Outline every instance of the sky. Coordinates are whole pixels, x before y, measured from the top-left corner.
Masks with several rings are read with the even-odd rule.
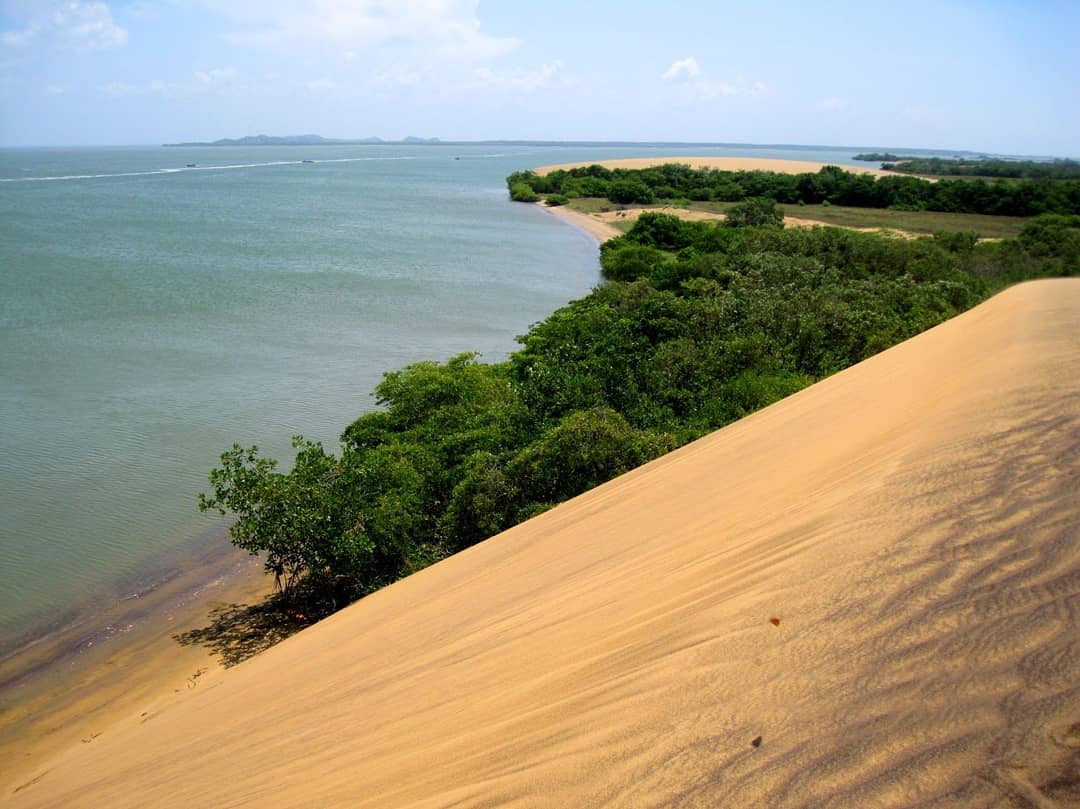
[[[1080,3],[1076,0],[863,2],[559,0],[0,0],[0,146],[150,144],[266,134],[316,133],[329,137],[398,139],[408,135],[456,140],[498,139],[680,141],[963,149],[992,153],[1080,157]]]

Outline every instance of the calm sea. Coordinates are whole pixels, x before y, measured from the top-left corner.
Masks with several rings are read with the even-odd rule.
[[[116,587],[205,530],[211,518],[198,514],[195,501],[220,453],[234,442],[253,444],[288,462],[290,436],[298,432],[336,448],[340,432],[355,416],[375,406],[370,393],[384,372],[415,361],[474,351],[498,361],[515,348],[514,337],[598,282],[597,248],[592,240],[534,207],[507,202],[505,174],[545,163],[657,154],[649,148],[434,146],[318,147],[0,149],[0,650],[22,641],[67,609],[124,596]],[[662,151],[849,162],[855,150],[703,148]]]

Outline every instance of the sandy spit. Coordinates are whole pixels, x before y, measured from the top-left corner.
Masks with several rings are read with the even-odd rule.
[[[548,207],[542,201],[535,204],[560,219],[576,227],[594,238],[598,243],[602,243],[612,238],[622,235],[621,231],[611,223],[611,219],[600,213],[588,214],[563,206]]]
[[[645,212],[668,214],[689,221],[722,221],[726,216],[721,213],[681,208],[663,207],[641,208],[621,208],[617,210],[591,213],[585,213],[562,206],[547,207],[543,202],[535,203],[557,217],[571,224],[590,235],[600,243],[624,233],[614,224],[621,221],[633,222]],[[919,234],[893,228],[857,227],[831,225],[825,222],[804,218],[785,215],[784,226],[805,228],[826,226],[856,231],[893,234],[905,238],[918,238]]]
[[[960,317],[374,595],[141,717],[134,710],[0,791],[10,807],[554,807],[1075,806],[1080,789],[1080,279],[1019,285]]]
[[[567,170],[573,168],[597,164],[610,168],[641,169],[671,163],[687,165],[694,169],[711,168],[726,171],[764,171],[795,174],[806,173],[815,173],[828,164],[816,162],[766,158],[736,157],[670,157],[631,158],[559,164],[539,167],[532,170],[540,176],[560,169]],[[840,167],[849,172],[882,176],[892,175],[897,173],[863,166],[844,165]]]

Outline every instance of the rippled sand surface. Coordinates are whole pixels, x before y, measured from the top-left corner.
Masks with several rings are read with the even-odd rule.
[[[1080,280],[1020,284],[975,310],[366,599],[232,670],[211,672],[193,688],[102,726],[98,735],[9,783],[7,806],[530,807],[1068,806],[1080,799],[1080,471]]]

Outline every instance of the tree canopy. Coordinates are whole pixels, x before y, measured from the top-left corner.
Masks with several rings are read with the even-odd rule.
[[[616,204],[649,204],[659,200],[711,200],[736,203],[751,198],[765,198],[781,204],[822,204],[921,211],[1019,216],[1026,217],[1049,213],[1068,215],[1080,214],[1080,175],[1074,162],[1040,163],[1016,169],[1017,163],[1000,160],[1006,164],[993,182],[983,178],[986,174],[970,179],[942,179],[934,182],[915,176],[857,174],[835,166],[826,166],[815,173],[790,174],[762,171],[724,171],[670,164],[641,169],[610,169],[594,166],[553,171],[543,176],[530,172],[513,173],[507,179],[513,200],[534,201],[544,195],[557,194],[565,198],[602,197]],[[946,173],[967,174],[966,164],[939,161],[933,165],[950,169]],[[897,164],[898,171],[904,166],[916,166],[915,162]],[[990,164],[978,164],[980,172]],[[1017,175],[1022,179],[1004,180]]]
[[[232,542],[263,557],[289,598],[309,597],[328,611],[488,537],[922,331],[976,304],[1009,283],[1033,277],[1080,274],[1080,216],[1046,216],[1031,220],[1018,239],[979,243],[971,234],[948,234],[909,240],[828,228],[777,228],[769,199],[749,202],[740,226],[688,221],[656,213],[643,215],[627,234],[603,244],[600,263],[606,280],[587,296],[560,309],[519,338],[520,348],[503,363],[482,363],[471,353],[387,372],[375,392],[379,410],[362,414],[344,430],[338,455],[297,437],[295,463],[286,473],[254,448],[231,447],[210,475],[211,492],[200,497],[200,508],[233,514]],[[683,171],[677,167],[666,180],[676,182]]]

